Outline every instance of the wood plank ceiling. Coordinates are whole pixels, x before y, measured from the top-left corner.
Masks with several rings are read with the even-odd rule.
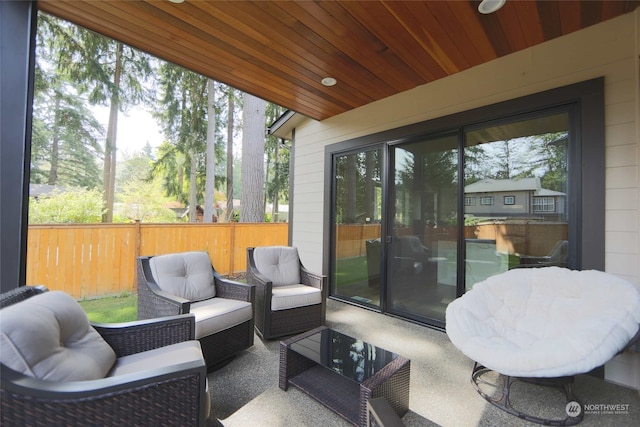
[[[494,14],[484,15],[477,12],[478,1],[220,1],[187,0],[180,5],[166,0],[99,0],[85,1],[40,0],[39,9],[105,35],[234,87],[312,118],[321,120],[569,33],[634,10],[640,1],[593,0],[581,1],[543,1],[508,0],[505,6]],[[337,79],[336,86],[324,87],[320,81],[325,77]]]

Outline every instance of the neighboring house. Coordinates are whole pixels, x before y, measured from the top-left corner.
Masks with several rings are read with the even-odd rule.
[[[41,197],[45,197],[50,195],[54,192],[62,193],[62,192],[66,191],[66,187],[46,184],[29,184],[29,196],[37,199]]]
[[[182,217],[187,210],[187,206],[186,208],[183,203],[177,201],[173,201],[168,203],[163,207],[165,207],[171,210],[176,214],[176,218],[178,219],[182,218]]]
[[[566,193],[545,189],[541,187],[539,178],[511,179],[484,179],[465,186],[464,204],[465,208],[465,214],[471,214],[475,216],[502,217],[532,217],[537,218],[544,217],[548,219],[557,217],[561,218],[566,212]]]

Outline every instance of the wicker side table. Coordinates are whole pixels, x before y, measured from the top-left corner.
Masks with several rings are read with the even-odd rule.
[[[408,412],[410,381],[410,360],[380,348],[324,327],[320,327],[280,342],[279,388],[286,391],[290,384],[304,392],[354,425],[365,427],[367,422],[367,402],[373,398],[384,397],[400,418]],[[354,361],[354,354],[358,356]]]

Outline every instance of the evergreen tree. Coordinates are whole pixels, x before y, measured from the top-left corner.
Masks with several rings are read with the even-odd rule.
[[[96,161],[103,153],[98,141],[104,130],[86,106],[86,100],[81,97],[61,62],[60,48],[72,26],[42,13],[37,30],[37,37],[32,138],[32,182],[76,187],[95,188],[101,185]]]
[[[265,176],[264,172],[265,136],[265,115],[266,101],[246,93],[245,92],[243,106],[242,165],[242,184],[243,192],[240,222],[264,222],[264,188]]]
[[[234,197],[236,197],[236,193],[234,191],[234,186],[235,182],[234,177],[234,146],[235,124],[236,105],[238,102],[238,91],[228,86],[226,87],[227,111],[226,144],[226,194],[227,204],[225,221],[227,222],[232,221],[234,209]]]
[[[159,82],[161,93],[154,116],[160,125],[168,142],[162,146],[158,157],[153,166],[153,174],[164,174],[166,195],[176,197],[179,201],[188,203],[190,207],[190,222],[196,222],[196,205],[203,199],[204,187],[198,192],[198,168],[204,165],[204,154],[207,136],[207,79],[203,76],[171,63],[163,63],[159,69]],[[188,169],[189,183],[186,193],[184,186],[184,176]]]
[[[51,33],[55,38],[55,44],[57,55],[56,62],[58,70],[68,75],[79,92],[87,94],[89,103],[96,105],[107,105],[110,109],[104,152],[103,180],[105,205],[106,209],[103,218],[103,222],[111,222],[113,217],[113,207],[115,188],[115,178],[117,147],[116,141],[118,112],[122,111],[145,100],[146,92],[144,84],[151,71],[149,56],[123,44],[78,26],[67,24],[41,13],[41,19],[59,23],[59,30]]]
[[[205,179],[206,177],[204,200],[204,209],[203,222],[207,223],[212,222],[214,214],[215,171],[215,161],[216,157],[215,153],[216,133],[216,97],[215,82],[208,78],[207,85],[207,121],[206,144],[206,168]]]
[[[289,149],[282,149],[283,145],[279,138],[270,135],[266,137],[265,148],[266,165],[265,188],[265,210],[269,200],[272,204],[271,218],[274,222],[278,222],[278,207],[281,197],[288,198],[288,191]],[[265,113],[267,123],[272,123],[284,112],[283,108],[271,103],[267,103]]]

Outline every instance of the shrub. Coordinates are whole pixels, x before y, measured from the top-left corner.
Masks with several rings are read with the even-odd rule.
[[[102,193],[97,190],[89,190],[81,188],[72,188],[61,192],[55,189],[52,194],[38,198],[30,198],[29,205],[29,223],[33,224],[54,223],[99,223],[102,219],[102,215],[104,211]]]

